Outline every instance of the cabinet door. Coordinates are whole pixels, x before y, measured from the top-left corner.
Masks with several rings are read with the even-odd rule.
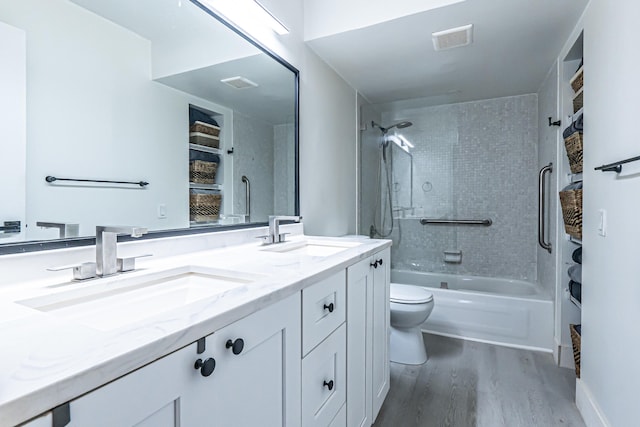
[[[196,356],[196,345],[192,344],[91,392],[71,402],[70,407],[71,422],[67,425],[80,427],[144,426],[165,427],[185,425],[180,423],[180,415],[183,407],[186,387],[186,368],[191,373]]]
[[[379,265],[373,271],[372,338],[373,408],[373,422],[376,418],[390,387],[390,365],[389,350],[390,328],[390,250],[386,249],[373,256]]]
[[[329,426],[338,413],[345,402],[347,385],[345,372],[346,362],[346,334],[344,323],[303,359],[302,364],[302,427],[324,427]]]
[[[190,372],[192,381],[183,404],[183,426],[236,426],[240,427],[267,426],[300,426],[300,381],[301,361],[300,294],[296,294],[221,329],[207,337],[205,356],[215,358],[216,366],[214,371],[209,377],[203,377],[198,371]],[[241,349],[239,339],[243,343]]]
[[[373,274],[372,259],[365,259],[347,269],[347,425],[351,427],[370,426],[372,422],[372,333],[372,311],[369,307],[373,305]]]

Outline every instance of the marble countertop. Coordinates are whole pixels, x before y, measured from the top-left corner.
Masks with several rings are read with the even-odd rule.
[[[194,342],[218,329],[261,309],[391,245],[390,241],[369,239],[361,237],[333,238],[294,236],[292,242],[308,239],[331,241],[353,241],[359,244],[332,255],[319,257],[294,253],[265,251],[263,246],[255,242],[212,250],[207,250],[170,257],[139,259],[136,271],[109,277],[84,281],[61,281],[60,276],[24,282],[0,288],[0,336],[2,340],[2,351],[0,355],[0,426],[18,424],[126,374],[167,354]],[[24,304],[25,300],[77,290],[96,285],[102,286],[176,268],[219,269],[253,275],[255,281],[235,287],[220,294],[197,300],[186,305],[146,317],[143,313],[139,319],[113,328],[97,328],[84,322],[56,315],[55,311],[40,311]]]

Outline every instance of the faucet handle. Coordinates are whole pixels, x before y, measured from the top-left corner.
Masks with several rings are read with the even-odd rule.
[[[46,271],[60,271],[69,269],[73,269],[73,280],[84,280],[96,277],[97,275],[95,262],[86,262],[79,265],[72,265],[49,267]]]
[[[135,270],[135,260],[138,258],[154,256],[151,254],[137,255],[139,256],[129,257],[117,258],[117,269],[119,272],[123,272]]]

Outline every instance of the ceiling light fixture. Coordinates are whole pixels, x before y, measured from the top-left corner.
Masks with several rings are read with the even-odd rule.
[[[284,35],[289,33],[289,31],[280,20],[279,20],[261,4],[255,0],[200,0],[204,6],[208,8],[213,12],[223,17],[250,33],[261,29],[268,28],[280,35]]]

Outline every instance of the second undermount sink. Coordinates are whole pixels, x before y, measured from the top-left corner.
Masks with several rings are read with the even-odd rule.
[[[360,242],[348,241],[307,239],[307,240],[287,242],[272,245],[262,250],[267,251],[281,253],[297,254],[315,257],[326,257],[360,245]]]
[[[134,324],[140,321],[187,305],[194,302],[215,296],[219,296],[262,278],[258,275],[219,269],[213,269],[188,266],[132,277],[118,276],[111,278],[94,280],[77,289],[47,295],[16,302],[42,312],[54,314],[99,330],[107,331]]]

